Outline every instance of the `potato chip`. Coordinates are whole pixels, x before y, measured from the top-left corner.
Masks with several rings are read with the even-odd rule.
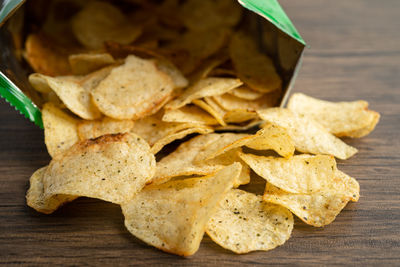
[[[32,73],[34,74],[30,74],[28,78],[29,82],[32,86],[33,88],[39,92],[46,94],[52,92],[52,90],[50,86],[48,85],[47,80],[42,78],[43,76],[42,74],[36,73]]]
[[[294,113],[288,109],[278,108],[269,108],[271,109],[259,110],[258,113],[261,119],[278,125],[285,128],[294,142],[296,150],[305,153],[334,155],[336,157],[340,159],[347,159],[357,153],[357,149],[345,144],[345,143],[331,134],[321,125],[312,119]]]
[[[251,89],[246,86],[242,86],[229,91],[228,93],[236,97],[241,98],[247,100],[254,100],[258,99],[263,96],[263,93],[256,91]]]
[[[295,194],[283,191],[269,183],[267,183],[264,195],[263,197],[264,201],[274,203],[286,207],[303,221],[307,224],[317,227],[321,227],[330,224],[347,204],[350,199],[345,192],[334,191],[330,190],[309,194]]]
[[[92,89],[98,85],[100,81],[104,79],[110,72],[113,66],[102,69],[85,76],[69,76],[51,77],[39,74],[32,74],[35,78],[35,84],[39,84],[38,79],[41,80],[40,84],[45,84],[55,92],[69,110],[82,118],[90,120],[100,118],[101,114],[97,107],[93,104],[90,93]]]
[[[165,110],[165,112],[162,118],[163,121],[170,122],[190,123],[199,124],[214,125],[218,124],[218,121],[208,113],[206,112],[202,109],[196,106],[192,105],[186,105],[186,106],[173,110]]]
[[[259,50],[256,43],[252,37],[241,32],[238,32],[232,37],[229,49],[231,58],[235,69],[239,78],[252,89],[259,92],[266,93],[281,89],[282,85],[281,79],[277,73],[273,62],[267,55]]]
[[[238,124],[228,124],[225,126],[218,126],[214,127],[214,130],[217,131],[232,131],[239,132],[248,131],[260,125],[260,121],[261,120],[258,119],[254,120],[237,125]]]
[[[54,43],[42,34],[29,34],[26,40],[25,47],[26,50],[25,57],[28,62],[34,71],[45,75],[54,76],[66,75],[70,74],[71,70],[68,61],[68,53]]]
[[[176,99],[172,101],[165,106],[166,109],[177,109],[182,107],[190,103],[194,100],[209,96],[221,95],[241,85],[242,83],[239,79],[225,78],[206,78],[197,82],[197,83],[185,90],[183,94]]]
[[[107,53],[96,54],[74,54],[69,56],[68,60],[71,67],[72,73],[75,75],[85,75],[102,68],[115,63],[114,59],[111,55]]]
[[[222,77],[236,77],[237,75],[235,71],[231,69],[220,67],[219,68],[215,68],[213,69],[209,72],[209,76]]]
[[[114,41],[123,44],[128,44],[134,41],[141,33],[141,28],[137,25],[132,25],[120,10],[109,3],[97,1],[94,1],[87,4],[72,20],[72,30],[78,40],[86,47],[92,49],[98,49],[103,47],[104,42],[109,41]]]
[[[229,59],[229,55],[226,54],[222,52],[214,56],[203,61],[201,65],[189,76],[190,78],[191,83],[194,84],[198,82],[200,80],[209,77],[213,69],[227,61]]]
[[[210,101],[209,100],[207,104],[204,100],[198,99],[196,99],[192,101],[193,103],[194,104],[207,112],[213,117],[215,118],[220,125],[225,126],[227,125],[223,119],[225,112],[220,108],[215,109],[216,105],[211,106],[210,104],[209,106]]]
[[[59,154],[69,149],[74,144],[79,141],[77,130],[79,120],[69,115],[60,109],[52,103],[46,103],[42,109],[42,117],[44,129],[45,141],[46,146],[49,154],[53,157],[57,154]]]
[[[49,214],[57,210],[60,206],[77,198],[77,196],[65,195],[60,194],[47,198],[45,197],[44,192],[43,177],[47,170],[47,166],[41,168],[34,172],[30,179],[30,186],[27,192],[26,198],[28,206],[32,207],[39,212]]]
[[[78,131],[78,135],[80,140],[92,139],[108,134],[127,133],[133,128],[134,122],[130,120],[117,120],[110,118],[106,117],[102,119],[94,121],[84,121],[79,124],[77,129]]]
[[[286,158],[290,157],[294,154],[295,148],[294,143],[292,139],[286,130],[286,129],[274,124],[269,124],[269,123],[265,125],[264,124],[263,128],[256,133],[256,137],[251,140],[244,145],[250,148],[257,150],[273,150],[282,156]]]
[[[194,0],[189,0],[184,3],[180,12],[182,21],[187,28],[195,30],[203,30],[212,29],[220,27],[231,27],[236,25],[241,19],[242,9],[240,5],[234,1],[228,0],[218,0],[220,1],[204,0],[200,1]]]
[[[240,174],[240,163],[235,163],[210,176],[202,178],[196,178],[174,181],[169,182],[161,185],[151,185],[147,187],[138,194],[129,202],[122,205],[122,210],[125,217],[125,225],[132,234],[143,241],[164,251],[184,256],[188,256],[194,254],[198,249],[206,228],[207,223],[225,194],[232,186],[234,179]]]
[[[138,119],[156,112],[162,107],[158,105],[169,98],[174,88],[173,80],[166,74],[158,70],[156,63],[152,60],[147,60],[131,55],[126,58],[124,65],[114,68],[108,77],[101,81],[97,87],[92,90],[93,100],[102,113],[114,119]]]
[[[235,109],[226,112],[223,117],[224,122],[229,123],[240,123],[244,122],[258,118],[258,117],[257,113],[253,111],[249,111],[245,109]]]
[[[328,131],[337,136],[361,137],[370,133],[375,127],[379,120],[379,113],[374,111],[368,110],[368,103],[365,101],[341,102],[336,103],[313,98],[300,93],[292,94],[287,107],[294,112],[305,116],[309,116],[326,128]]]
[[[293,217],[290,211],[283,207],[278,205],[263,202],[262,197],[238,189],[234,189],[229,191],[221,201],[216,211],[208,222],[206,231],[213,241],[225,248],[239,254],[247,253],[252,251],[261,250],[267,251],[283,244],[289,239],[294,225]]]
[[[241,98],[235,96],[228,93],[220,95],[213,96],[213,98],[218,105],[220,105],[224,109],[228,111],[235,110],[239,110],[244,109],[248,111],[255,111],[261,109],[265,109],[271,107],[276,106],[278,98],[281,94],[280,90],[267,94],[265,94],[261,97],[255,100],[248,100]]]
[[[177,67],[171,62],[164,58],[157,58],[156,62],[158,69],[165,73],[171,77],[175,85],[175,88],[183,88],[187,86],[188,86],[188,81]]]
[[[60,203],[54,204],[54,196],[56,199],[60,195],[69,199],[72,197],[82,196],[100,199],[118,204],[128,201],[139,191],[144,187],[145,183],[151,179],[155,170],[155,159],[147,143],[139,137],[131,134],[119,134],[115,135],[106,135],[95,139],[87,140],[77,143],[64,153],[60,154],[53,158],[46,170],[42,172],[33,174],[32,183],[37,188],[32,188],[28,191],[27,200],[31,207],[39,211],[44,210],[49,214],[56,209]],[[40,182],[34,181],[38,179],[38,174],[41,174],[42,191],[39,197],[37,190],[41,187]],[[40,198],[43,201],[35,201]],[[47,202],[51,206],[46,206]]]
[[[314,156],[308,155],[296,155],[287,159],[283,158],[258,156],[250,154],[245,154],[241,153],[240,156],[250,167],[253,171],[273,185],[287,192],[294,193],[300,193],[309,194],[321,191],[329,185],[333,180],[337,169],[336,166],[336,162],[333,156],[323,155],[318,155]]]
[[[146,140],[151,146],[151,150],[154,154],[158,152],[167,144],[175,140],[184,138],[186,136],[193,133],[207,134],[213,132],[212,128],[208,127],[204,125],[187,123],[177,123],[165,122],[161,120],[162,114],[158,112],[157,114],[142,119],[135,122],[135,124],[131,131],[137,134]]]

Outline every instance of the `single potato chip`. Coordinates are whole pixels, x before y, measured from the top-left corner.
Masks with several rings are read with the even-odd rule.
[[[324,127],[312,119],[295,113],[287,109],[281,108],[269,108],[271,109],[259,110],[257,112],[261,119],[278,125],[286,129],[288,133],[294,142],[296,150],[305,153],[334,155],[336,157],[340,159],[347,159],[357,153],[357,149],[348,145],[328,132]]]
[[[26,40],[25,45],[26,52],[25,57],[31,67],[34,71],[45,75],[54,76],[67,75],[71,73],[71,70],[68,61],[68,55],[67,51],[58,46],[43,34],[29,34]]]
[[[130,120],[117,120],[107,117],[102,118],[104,119],[93,121],[82,121],[78,126],[78,135],[80,140],[92,139],[108,134],[127,133],[133,128],[134,122]]]
[[[345,192],[331,191],[330,190],[309,194],[294,194],[281,190],[269,183],[267,183],[264,195],[263,197],[264,201],[277,204],[287,208],[307,224],[317,227],[321,227],[330,224],[347,204],[350,199]]]
[[[61,154],[67,150],[77,142],[79,141],[77,129],[80,120],[77,119],[69,115],[60,109],[52,103],[45,103],[42,109],[42,117],[44,129],[45,141],[46,146],[49,154],[52,158],[58,154]]]
[[[114,41],[123,44],[129,44],[139,37],[142,31],[138,25],[132,25],[121,11],[110,3],[97,1],[94,1],[89,3],[78,13],[72,18],[72,30],[78,40],[85,46],[90,49],[101,49],[106,41]]]
[[[241,153],[240,156],[242,160],[248,164],[253,171],[273,185],[287,192],[294,193],[300,193],[309,194],[318,192],[328,187],[329,183],[333,182],[336,172],[336,162],[333,156],[323,155],[318,155],[314,156],[308,155],[296,155],[287,159],[283,158],[258,156],[250,154],[245,154]]]
[[[196,106],[192,105],[187,105],[183,107],[178,109],[170,110],[165,110],[162,120],[168,122],[193,123],[196,124],[214,125],[218,124],[218,121],[208,113],[206,112],[202,109]]]
[[[262,197],[237,189],[231,189],[221,201],[217,210],[208,222],[206,231],[212,240],[224,248],[239,254],[247,253],[252,251],[261,250],[267,251],[283,244],[290,238],[294,223],[292,213],[285,208],[281,206],[269,203],[263,202]]]
[[[232,90],[229,92],[228,93],[239,98],[241,98],[247,100],[254,100],[258,99],[264,95],[263,93],[253,90],[246,86],[242,86]]]
[[[235,109],[233,110],[228,111],[224,114],[223,121],[227,123],[241,123],[252,120],[257,119],[258,117],[257,113],[253,111],[249,111],[246,109]]]
[[[114,58],[110,54],[106,53],[97,54],[93,53],[94,54],[74,54],[69,56],[68,60],[71,67],[72,73],[75,75],[85,75],[100,69],[107,66],[115,63]]]
[[[189,0],[184,3],[180,12],[182,21],[187,28],[195,30],[203,30],[212,29],[220,27],[232,27],[236,25],[241,19],[242,9],[240,5],[234,1],[228,0],[218,0],[220,1],[204,0],[200,1],[194,0]]]
[[[268,93],[277,90],[281,90],[282,84],[281,79],[277,73],[273,62],[266,54],[260,51],[254,39],[250,36],[242,32],[236,32],[232,38],[229,49],[231,58],[235,69],[239,78],[253,90],[264,93]]]
[[[217,107],[216,103],[212,103],[212,99],[211,102],[208,98],[206,103],[203,99],[196,99],[192,101],[193,103],[194,104],[202,109],[208,113],[213,117],[215,118],[215,119],[220,125],[225,126],[227,125],[224,120],[223,117],[225,113],[220,107]]]
[[[176,99],[168,103],[165,107],[167,109],[177,109],[182,107],[190,103],[194,100],[209,96],[221,95],[243,84],[239,79],[225,78],[206,78],[202,79],[192,86],[185,90],[183,94]]]
[[[179,123],[165,122],[161,120],[163,114],[159,113],[153,115],[136,121],[134,126],[131,131],[145,139],[149,143],[151,147],[151,151],[155,154],[160,151],[163,147],[174,140],[181,139],[190,134],[195,133],[205,134],[213,132],[213,129],[205,125],[188,123]]]
[[[165,99],[168,99],[172,93],[174,88],[174,82],[168,75],[158,69],[155,61],[142,59],[132,55],[127,57],[123,65],[115,68],[111,71],[110,75],[100,82],[98,86],[92,90],[93,101],[103,114],[115,119],[138,119],[155,113],[161,108],[160,103],[164,103]]]
[[[34,80],[33,86],[42,86],[45,84],[54,91],[69,110],[83,119],[91,120],[100,118],[101,114],[98,108],[93,104],[91,95],[90,94],[91,90],[97,86],[99,82],[109,75],[112,67],[107,67],[85,76],[68,76],[52,77],[39,74],[34,74],[30,75],[30,81]]]
[[[138,136],[130,134],[117,134],[115,135],[106,135],[96,139],[86,140],[78,143],[73,146],[63,154],[59,154],[53,159],[45,170],[34,174],[31,183],[32,187],[28,190],[27,201],[30,206],[38,211],[46,211],[46,213],[51,213],[61,204],[60,200],[70,200],[76,197],[81,196],[96,198],[118,204],[126,202],[133,198],[153,176],[155,169],[155,159],[147,143]],[[41,179],[40,183],[37,179]]]
[[[267,108],[276,106],[281,95],[281,91],[278,90],[273,92],[266,94],[259,98],[255,100],[248,100],[241,98],[235,96],[228,93],[221,95],[213,96],[214,101],[224,109],[228,111],[244,109],[248,111],[254,111]]]
[[[161,185],[151,185],[147,187],[134,197],[130,202],[126,203],[121,206],[125,219],[125,225],[130,232],[136,237],[153,246],[164,251],[178,255],[187,256],[194,254],[198,249],[204,234],[207,223],[216,209],[218,204],[224,196],[228,190],[232,188],[233,182],[240,172],[241,167],[239,163],[235,163],[219,171],[213,175],[202,178],[196,178],[174,181],[169,182]]]
[[[288,109],[298,114],[310,117],[322,125],[331,133],[337,136],[362,137],[370,133],[375,127],[379,120],[380,114],[374,111],[368,110],[368,104],[366,101],[340,102],[330,102],[310,97],[300,93],[295,93],[290,99],[288,105]]]

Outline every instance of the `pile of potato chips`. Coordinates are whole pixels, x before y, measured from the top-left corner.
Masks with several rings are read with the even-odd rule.
[[[121,205],[127,229],[139,239],[166,252],[187,256],[196,253],[205,232],[219,245],[236,253],[273,249],[289,240],[294,224],[292,212],[307,224],[318,227],[331,223],[349,201],[358,201],[359,185],[355,179],[337,169],[335,158],[346,159],[354,155],[358,150],[342,142],[338,136],[361,137],[371,132],[379,120],[379,114],[367,109],[368,103],[364,101],[333,103],[298,94],[292,95],[287,108],[275,108],[283,97],[282,82],[271,59],[261,51],[248,26],[248,18],[236,1],[165,0],[160,2],[132,0],[126,9],[105,1],[68,1],[75,7],[73,14],[57,17],[63,1],[53,1],[44,24],[26,38],[25,58],[35,72],[29,76],[30,83],[41,95],[44,103],[42,110],[46,146],[52,159],[49,165],[38,170],[32,175],[27,196],[27,204],[39,212],[51,213],[64,204],[82,196],[100,199]],[[251,182],[251,171],[266,180],[265,194],[260,196],[236,188]],[[162,148],[176,140],[181,140],[176,150]],[[224,12],[230,16],[220,16]]]

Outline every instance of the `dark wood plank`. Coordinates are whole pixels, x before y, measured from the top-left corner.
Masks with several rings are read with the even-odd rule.
[[[43,141],[43,132],[22,117],[4,101],[0,100],[0,264],[20,264],[33,265],[54,264],[77,265],[100,265],[104,264],[125,265],[145,264],[150,265],[275,265],[396,265],[400,265],[400,193],[400,140],[398,136],[400,129],[400,50],[399,21],[400,2],[396,0],[377,1],[371,0],[334,1],[312,0],[295,1],[281,0],[282,4],[311,48],[306,51],[303,64],[294,89],[313,96],[335,101],[342,100],[365,99],[369,101],[372,109],[380,111],[383,117],[376,130],[368,137],[346,141],[359,149],[359,154],[346,161],[340,161],[339,168],[357,178],[361,186],[361,197],[359,203],[350,203],[332,224],[323,228],[313,228],[296,219],[292,238],[283,246],[268,252],[258,252],[239,256],[222,249],[205,237],[198,254],[186,259],[167,254],[152,248],[131,236],[123,226],[123,219],[119,206],[91,199],[80,199],[67,205],[51,215],[41,215],[25,205],[25,193],[30,175],[38,168],[47,164],[49,160]]]

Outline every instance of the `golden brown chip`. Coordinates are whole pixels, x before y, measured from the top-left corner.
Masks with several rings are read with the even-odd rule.
[[[159,113],[153,115],[136,121],[134,126],[131,131],[137,134],[146,140],[151,146],[151,150],[154,154],[158,152],[166,145],[174,140],[181,139],[190,134],[195,133],[205,134],[213,132],[212,128],[205,125],[188,123],[180,123],[166,122],[161,120],[163,114]]]
[[[86,47],[92,49],[101,49],[106,41],[114,41],[123,44],[128,44],[134,41],[141,33],[141,28],[137,25],[132,25],[120,10],[109,3],[97,1],[94,1],[87,4],[72,20],[72,26],[73,32],[78,40]]]
[[[261,119],[278,125],[286,129],[288,133],[294,142],[297,151],[306,153],[319,154],[324,154],[333,155],[340,159],[347,159],[357,153],[357,149],[348,145],[328,132],[324,127],[312,119],[294,113],[288,109],[280,108],[269,108],[271,109],[259,110],[258,113]]]
[[[247,253],[252,251],[261,250],[270,250],[285,243],[289,239],[294,225],[293,217],[290,211],[283,207],[278,205],[263,202],[262,197],[238,189],[234,189],[229,191],[221,201],[217,210],[208,222],[206,231],[213,241],[225,248],[239,254]]]
[[[246,109],[235,109],[226,112],[223,117],[224,122],[229,123],[241,123],[258,118],[258,117],[257,113],[253,111],[249,111]]]
[[[219,124],[223,126],[226,126],[226,124],[224,120],[223,121],[223,117],[225,113],[221,108],[218,108],[216,104],[212,105],[209,104],[211,104],[208,98],[206,103],[204,100],[198,99],[196,99],[192,101],[193,103],[194,104],[207,112],[213,117],[214,117]]]
[[[68,60],[71,67],[72,73],[75,75],[85,75],[102,68],[115,63],[114,58],[110,54],[106,53],[97,54],[93,53],[94,54],[74,54],[69,56]]]
[[[190,123],[199,124],[214,125],[218,124],[218,121],[208,113],[206,112],[202,109],[196,106],[192,105],[187,105],[183,107],[178,109],[172,110],[165,110],[165,112],[162,118],[163,121],[170,122]]]
[[[125,225],[132,234],[143,241],[164,251],[184,256],[188,256],[194,254],[198,249],[206,228],[207,223],[216,209],[218,204],[227,192],[232,186],[234,179],[239,175],[241,167],[239,163],[235,163],[219,171],[213,175],[203,178],[196,178],[174,181],[169,182],[161,185],[152,185],[147,187],[138,194],[129,202],[121,206],[125,219]]]
[[[194,0],[188,0],[183,4],[181,11],[181,18],[185,26],[190,29],[197,30],[203,30],[212,29],[220,27],[231,27],[236,25],[240,21],[242,12],[242,8],[237,2],[229,0],[217,0],[219,1],[205,0],[200,1]]]
[[[172,63],[168,60],[164,58],[159,58],[155,61],[159,69],[160,70],[165,73],[171,77],[175,85],[175,88],[183,88],[187,86],[188,86],[188,81],[177,67]]]
[[[250,154],[245,154],[241,153],[240,156],[250,167],[253,171],[273,185],[287,192],[294,193],[301,193],[308,194],[318,192],[328,187],[329,184],[333,182],[336,172],[336,162],[333,156],[323,155],[318,155],[314,156],[308,155],[296,155],[287,159],[283,158],[258,156]]]
[[[102,119],[94,121],[82,121],[78,126],[78,133],[80,140],[92,139],[108,134],[113,134],[131,132],[129,131],[133,128],[134,122],[130,120],[117,120],[110,118],[106,117]]]
[[[259,92],[266,93],[281,89],[282,85],[281,79],[277,73],[273,62],[266,54],[260,51],[255,41],[252,37],[241,32],[238,32],[232,37],[229,49],[232,61],[238,76],[242,81],[252,89]]]
[[[346,192],[330,191],[326,191],[309,194],[295,194],[283,191],[269,183],[267,183],[263,199],[264,201],[274,203],[286,207],[303,221],[307,224],[318,227],[322,227],[331,223],[346,205],[350,199],[346,194]]]
[[[228,93],[222,95],[214,96],[213,95],[213,99],[224,109],[228,111],[244,109],[248,111],[255,111],[260,109],[264,109],[276,106],[278,100],[281,94],[281,90],[278,90],[273,92],[266,94],[259,98],[255,100],[248,100],[241,98],[235,96]]]
[[[39,74],[32,74],[30,80],[30,81],[34,81],[33,86],[42,86],[45,84],[54,91],[61,100],[70,111],[82,118],[90,120],[100,118],[101,114],[97,107],[93,104],[91,95],[90,94],[91,90],[99,84],[99,82],[109,75],[112,67],[107,67],[85,76],[69,76],[51,77]]]
[[[160,104],[169,98],[174,88],[174,81],[166,74],[158,70],[156,63],[152,60],[147,60],[131,55],[126,58],[124,65],[115,68],[111,71],[110,75],[100,82],[98,86],[92,90],[93,100],[102,113],[114,119],[136,119],[153,114],[161,108]]]
[[[54,43],[45,36],[41,34],[29,34],[26,40],[25,47],[26,50],[25,57],[28,62],[34,71],[45,75],[54,76],[67,75],[71,73],[71,70],[68,61],[68,53]]]
[[[77,143],[64,153],[56,155],[45,170],[34,174],[31,182],[32,188],[28,191],[27,200],[28,204],[33,208],[39,211],[44,211],[49,214],[60,205],[62,200],[70,200],[76,197],[81,196],[96,198],[119,204],[126,202],[133,198],[153,176],[155,169],[155,159],[147,143],[138,136],[130,134],[118,134],[116,135],[106,135],[96,139],[88,140]]]
[[[308,116],[312,118],[326,128],[328,131],[337,136],[361,137],[370,133],[375,127],[379,120],[380,114],[374,111],[368,110],[368,104],[366,101],[340,102],[330,102],[310,97],[300,93],[292,94],[287,107],[294,112],[301,115]]]
[[[42,117],[44,129],[45,141],[46,146],[49,154],[53,157],[57,154],[61,153],[67,150],[79,140],[77,131],[77,127],[80,121],[64,112],[52,103],[47,103],[43,106],[42,113]]]
[[[232,90],[229,92],[228,93],[239,98],[241,98],[247,100],[254,100],[258,99],[263,96],[263,93],[253,90],[246,86],[242,86]]]
[[[170,102],[166,105],[166,109],[177,109],[182,107],[190,103],[194,100],[209,96],[214,96],[223,94],[241,85],[242,83],[239,79],[225,78],[206,78],[197,82],[197,83],[185,90],[183,94],[176,99]]]

